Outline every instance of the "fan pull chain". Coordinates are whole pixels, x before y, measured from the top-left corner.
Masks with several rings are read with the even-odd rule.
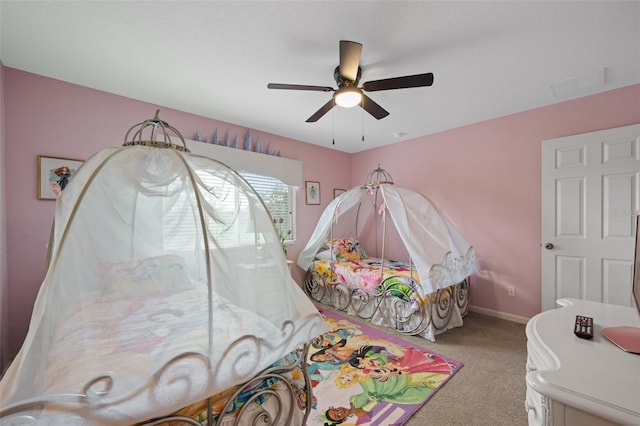
[[[332,145],[335,145],[335,113],[336,112],[332,111]]]
[[[366,141],[365,140],[364,131],[365,133],[364,114],[364,110],[362,110],[362,116],[361,114],[362,120],[362,142]],[[363,100],[362,103],[364,102]]]

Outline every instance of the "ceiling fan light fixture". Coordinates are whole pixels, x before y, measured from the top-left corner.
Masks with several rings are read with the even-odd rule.
[[[362,92],[359,88],[355,87],[344,87],[337,90],[334,95],[334,99],[336,104],[340,106],[345,108],[349,108],[357,105],[361,103],[362,99]]]
[[[272,83],[267,84],[268,89],[302,90],[311,91],[334,92],[331,98],[305,121],[309,123],[316,122],[337,105],[346,108],[350,108],[358,105],[366,112],[378,120],[388,116],[389,112],[379,105],[363,92],[371,92],[429,86],[433,85],[433,73],[425,73],[368,81],[358,86],[362,73],[360,62],[362,44],[346,40],[340,40],[340,63],[334,70],[334,79],[337,85],[337,89],[327,86]]]

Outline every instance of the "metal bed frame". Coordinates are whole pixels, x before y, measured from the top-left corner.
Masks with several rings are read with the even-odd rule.
[[[305,424],[310,414],[313,402],[313,395],[310,377],[306,365],[310,344],[307,343],[295,351],[294,360],[286,364],[269,367],[240,386],[226,401],[220,413],[213,413],[214,397],[209,397],[206,401],[206,424],[189,416],[173,414],[140,423],[136,426],[151,426],[169,424],[181,424],[199,426],[217,426],[225,424],[234,416],[236,404],[243,398],[242,405],[231,424],[235,425],[246,424],[256,424],[273,425],[280,424],[280,420],[287,420],[282,424],[288,426],[293,425],[294,411],[300,400],[303,404],[304,414],[302,424]],[[290,380],[289,373],[297,369],[301,370],[304,378],[304,388],[300,388]],[[276,409],[274,413],[263,409],[261,405],[267,398],[274,398]],[[275,390],[271,387],[278,382],[284,385],[279,388],[283,391]],[[245,397],[248,392],[250,397]]]
[[[291,354],[293,360],[267,368],[240,386],[226,401],[220,413],[213,413],[214,397],[209,397],[206,401],[206,420],[202,421],[186,415],[173,414],[156,418],[136,424],[137,426],[170,425],[218,426],[229,423],[229,419],[233,420],[233,425],[248,424],[276,425],[284,418],[286,426],[292,425],[295,409],[300,406],[304,411],[303,424],[305,424],[310,414],[313,402],[313,396],[311,382],[306,365],[310,344],[306,343]],[[64,409],[65,405],[77,408],[78,404],[90,405],[100,403],[100,399],[109,394],[113,381],[112,376],[104,375],[89,381],[81,394],[71,395],[50,395],[6,408],[0,411],[1,424],[8,426],[21,425],[36,425],[40,421],[32,411],[38,411],[48,404],[54,404]],[[202,355],[194,353],[186,353],[168,362],[155,376],[156,380],[174,363],[185,357]],[[301,370],[304,378],[304,384],[302,388],[291,380],[290,372],[297,369]],[[263,409],[259,404],[271,398],[276,410],[271,412]],[[242,406],[236,414],[235,407],[242,396]],[[277,383],[284,384],[276,390],[272,386]],[[253,337],[247,336],[238,340]]]
[[[283,424],[289,426],[294,420],[294,409],[305,410],[302,424],[306,424],[313,404],[313,392],[310,378],[307,368],[307,361],[310,343],[307,342],[243,384],[239,385],[235,391],[226,401],[220,413],[214,413],[213,406],[221,398],[208,397],[205,401],[205,420],[197,419],[187,415],[171,414],[137,423],[138,426],[171,425],[217,426],[224,424],[263,424],[268,425]],[[0,422],[3,426],[34,425],[39,423],[39,412],[48,405],[54,405],[61,410],[70,410],[85,406],[99,406],[110,393],[116,380],[112,373],[108,372],[100,376],[89,379],[79,394],[55,394],[34,398],[0,409]],[[127,131],[124,146],[141,145],[172,149],[189,152],[182,136],[176,129],[159,119],[159,109],[154,118],[135,125]],[[186,358],[202,358],[210,369],[215,368],[206,354],[198,352],[186,352],[171,359],[153,375],[150,385],[159,381],[174,366]],[[268,343],[254,336],[244,334],[229,346],[233,347],[247,340],[252,340],[257,348]],[[293,380],[292,372],[297,369],[301,370],[304,381],[303,385]],[[173,144],[167,134],[173,133],[183,145]],[[151,136],[149,140],[143,140],[144,129],[151,129]],[[154,137],[156,130],[161,130],[162,141],[156,141]],[[270,410],[263,409],[261,403],[270,401]],[[51,252],[47,255],[51,262]],[[282,384],[275,389],[275,384]],[[129,139],[131,131],[134,135]]]
[[[387,224],[385,210],[382,215],[382,238],[380,268],[381,281],[373,292],[358,288],[351,288],[344,283],[333,279],[335,260],[332,246],[329,264],[331,271],[328,277],[315,270],[315,260],[306,272],[303,280],[305,292],[315,301],[332,307],[337,310],[352,314],[371,322],[387,326],[402,334],[413,335],[421,335],[431,327],[435,330],[433,335],[440,333],[448,328],[456,305],[462,317],[466,316],[468,312],[470,287],[469,277],[458,283],[439,289],[433,293],[426,295],[423,288],[416,280],[418,276],[411,259],[408,266],[411,271],[410,277],[393,275],[385,277],[383,273],[384,265],[389,260],[384,257]],[[384,184],[395,184],[389,173],[379,166],[367,176],[364,187],[375,196],[374,205],[378,205],[378,188]],[[437,275],[440,271],[436,267],[432,272]],[[358,235],[358,223],[356,218],[355,229]],[[378,237],[376,233],[376,248],[378,245]],[[333,239],[333,225],[330,234]],[[403,285],[397,286],[399,280]]]
[[[436,332],[447,330],[454,308],[456,304],[464,318],[468,312],[470,286],[468,278],[457,284],[441,289],[428,295],[424,295],[421,286],[409,277],[392,276],[386,277],[372,293],[359,288],[351,288],[341,282],[328,280],[311,266],[304,275],[304,291],[315,301],[330,306],[337,310],[352,314],[371,322],[380,319],[383,324],[402,334],[420,335],[432,325]],[[404,282],[403,290],[399,290],[396,284],[399,278]]]

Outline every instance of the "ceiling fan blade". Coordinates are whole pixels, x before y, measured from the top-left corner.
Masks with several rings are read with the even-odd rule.
[[[268,83],[267,88],[270,89],[276,89],[295,90],[318,91],[327,92],[336,90],[334,88],[326,86],[301,85],[290,84]]]
[[[360,58],[362,50],[362,44],[353,41],[341,40],[340,43],[340,76],[345,80],[356,81],[358,73]]]
[[[330,100],[317,111],[310,117],[305,121],[307,122],[316,122],[330,110],[335,106],[335,103],[333,98]]]
[[[363,97],[361,105],[362,108],[374,117],[379,120],[389,115],[389,112],[387,111],[367,96],[363,94]]]
[[[420,74],[377,80],[367,82],[362,85],[362,89],[366,91],[376,91],[407,88],[430,86],[433,84],[434,78],[433,73],[426,73]]]

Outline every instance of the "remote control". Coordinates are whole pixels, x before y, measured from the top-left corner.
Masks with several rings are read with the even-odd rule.
[[[574,334],[580,338],[589,339],[593,338],[593,318],[577,315],[575,323]]]

